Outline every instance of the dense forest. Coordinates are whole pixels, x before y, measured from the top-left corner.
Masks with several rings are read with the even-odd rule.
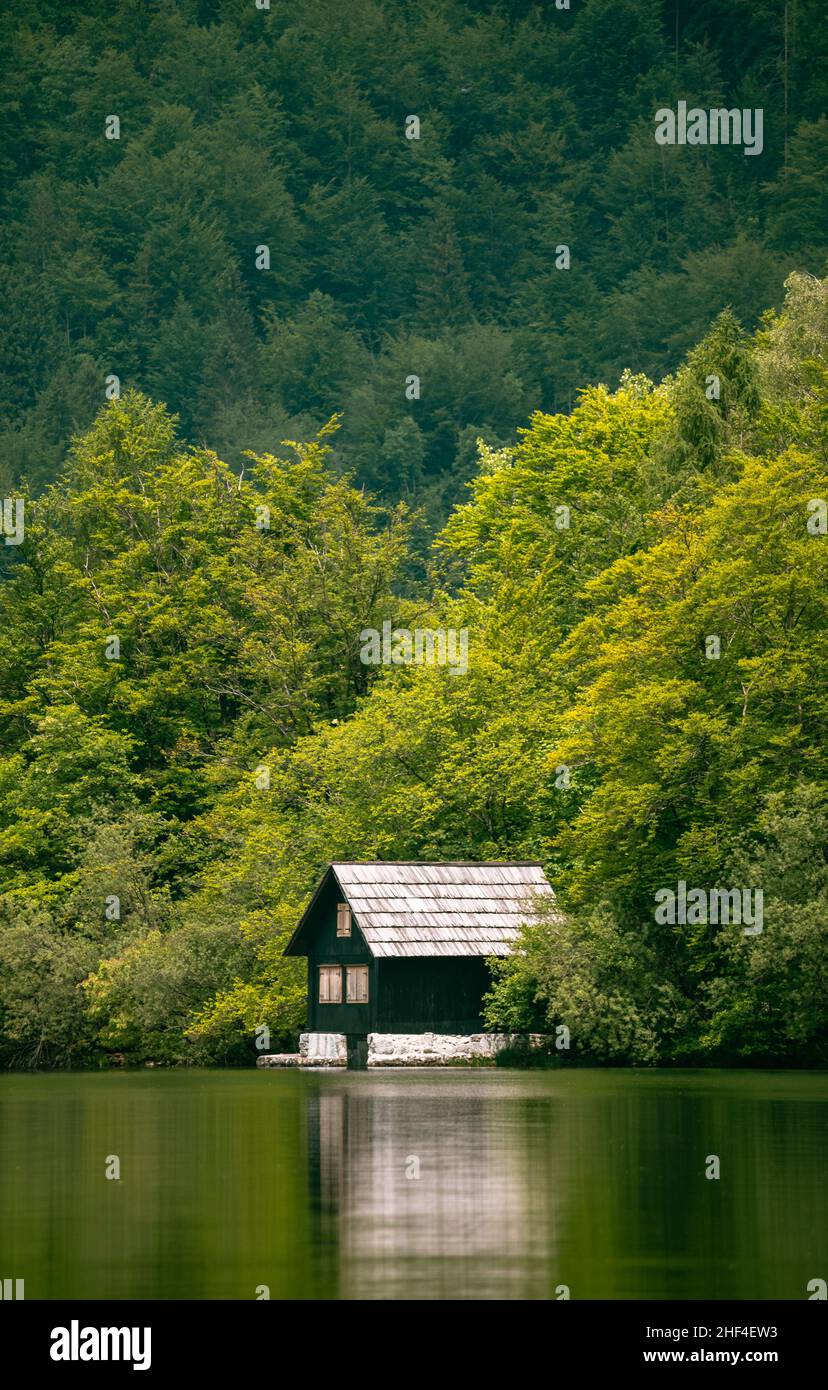
[[[563,912],[526,930],[519,952],[496,968],[486,1021],[497,1030],[571,1030],[571,1058],[604,1063],[824,1063],[828,1058],[828,652],[828,233],[828,37],[820,0],[500,0],[276,0],[265,10],[250,0],[18,0],[3,11],[0,378],[0,630],[0,1063],[9,1067],[252,1060],[259,1028],[286,1044],[305,1020],[304,967],[281,950],[329,859],[540,859]],[[679,101],[764,109],[763,150],[658,145],[652,114]],[[739,885],[764,892],[763,929],[657,919],[655,895],[682,882],[704,890]],[[364,664],[360,633],[383,626],[467,631],[469,667]]]
[[[246,450],[274,451],[283,437],[307,442],[335,411],[343,415],[330,460],[387,499],[412,499],[439,525],[475,470],[476,440],[503,448],[533,410],[568,411],[585,384],[616,383],[627,366],[659,380],[676,367],[727,304],[749,329],[780,296],[792,269],[824,274],[828,212],[828,37],[822,0],[391,0],[274,0],[269,9],[241,0],[13,0],[0,17],[4,65],[0,99],[3,243],[0,282],[0,496],[25,478],[37,491],[56,477],[70,436],[90,427],[113,375],[177,413],[184,440],[214,449],[236,470]],[[660,146],[653,140],[653,112],[677,101],[764,108],[763,153],[748,159],[741,148]],[[419,399],[405,395],[410,376],[420,380]]]
[[[278,455],[249,455],[242,475],[208,450],[183,444],[168,410],[133,391],[103,407],[55,482],[28,506],[25,541],[8,549],[1,592],[0,721],[0,1047],[8,1064],[90,1062],[114,1054],[164,1061],[252,1058],[257,1027],[287,1035],[304,1020],[304,965],[280,952],[325,861],[352,858],[541,858],[566,918],[536,924],[494,982],[488,1021],[499,1028],[570,1028],[574,1056],[603,1061],[823,1060],[826,1055],[828,864],[828,583],[828,282],[794,274],[782,313],[769,312],[752,336],[725,310],[675,374],[659,384],[627,372],[617,389],[585,387],[571,413],[535,413],[514,447],[493,450],[481,441],[476,479],[435,542],[426,591],[400,596],[413,519],[403,503],[385,508],[330,464],[336,425]],[[732,925],[659,925],[653,894],[678,882],[764,889],[764,930],[751,936]],[[438,664],[362,665],[359,633],[384,622],[468,629],[468,670],[461,676]]]

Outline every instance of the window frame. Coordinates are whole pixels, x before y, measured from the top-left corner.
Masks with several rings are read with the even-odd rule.
[[[366,1006],[370,1001],[370,966],[362,963],[356,963],[345,966],[345,1003],[349,1005],[357,1005]],[[351,989],[350,985],[352,974],[358,971],[364,972],[365,998],[350,998]]]
[[[318,978],[317,1001],[320,1006],[335,1005],[342,1005],[343,998],[342,966],[338,964],[321,964],[317,966]],[[338,981],[338,998],[322,998],[322,989],[323,972],[328,972],[328,979],[334,976]]]
[[[337,938],[350,938],[352,935],[352,915],[350,904],[346,902],[337,902],[336,934]],[[346,926],[343,930],[343,922]]]

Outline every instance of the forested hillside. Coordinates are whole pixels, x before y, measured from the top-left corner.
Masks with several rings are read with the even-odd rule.
[[[571,0],[571,6],[515,0],[274,0],[267,11],[248,0],[10,0],[0,20],[4,66],[0,90],[3,250],[0,297],[0,496],[24,479],[38,491],[57,476],[70,436],[91,426],[112,375],[178,414],[182,439],[214,449],[237,472],[246,449],[276,453],[283,437],[307,441],[334,412],[343,413],[331,460],[388,499],[416,498],[434,524],[462,497],[480,436],[493,448],[514,443],[516,427],[535,409],[567,412],[586,383],[615,384],[626,366],[658,380],[674,368],[727,304],[747,328],[781,299],[784,277],[794,269],[822,275],[825,265],[828,62],[822,0]],[[762,153],[747,158],[741,148],[664,148],[653,140],[653,112],[680,99],[706,106],[761,106],[765,129]],[[405,396],[411,376],[420,378],[420,399]]]
[[[617,389],[586,387],[569,413],[535,413],[512,449],[481,448],[473,485],[438,537],[422,595],[401,597],[412,518],[403,506],[380,507],[334,465],[337,434],[244,460],[244,472],[181,442],[169,412],[135,391],[105,406],[42,498],[28,503],[25,541],[5,550],[0,599],[0,1056],[10,1065],[96,1062],[114,1054],[164,1061],[253,1058],[256,1028],[287,1035],[304,1021],[303,965],[280,952],[323,865],[341,858],[541,858],[567,919],[538,925],[498,975],[488,1019],[500,1028],[569,1027],[574,1057],[603,1061],[826,1061],[828,845],[828,535],[828,282],[793,274],[784,308],[750,334],[726,311],[665,382],[627,371]],[[732,925],[659,925],[653,894],[677,881],[764,889],[764,930],[750,936]],[[468,671],[436,665],[362,665],[360,633],[386,623],[468,629]]]

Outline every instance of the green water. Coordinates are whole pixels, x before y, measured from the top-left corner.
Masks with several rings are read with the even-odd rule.
[[[828,1088],[825,1075],[811,1073],[567,1071],[540,1074],[500,1071],[419,1071],[344,1074],[281,1071],[9,1075],[0,1076],[0,1277],[24,1278],[26,1298],[253,1298],[263,1284],[274,1298],[551,1298],[566,1284],[573,1298],[805,1298],[809,1280],[828,1277],[825,1165]],[[708,1154],[720,1159],[720,1180],[704,1177]],[[109,1155],[120,1159],[120,1180],[105,1178]]]

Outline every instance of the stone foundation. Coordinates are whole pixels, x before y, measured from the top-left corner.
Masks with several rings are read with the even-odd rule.
[[[541,1047],[547,1040],[541,1035],[479,1033],[470,1035],[444,1035],[427,1032],[416,1034],[368,1034],[368,1067],[437,1066],[480,1060],[493,1061],[498,1054],[508,1047]],[[300,1035],[300,1054],[280,1054],[259,1057],[257,1066],[347,1067],[347,1043],[345,1035],[334,1033],[306,1033]]]
[[[368,1067],[414,1066],[439,1066],[459,1062],[471,1062],[477,1060],[494,1060],[498,1053],[511,1046],[525,1044],[526,1038],[506,1034],[480,1033],[469,1035],[446,1035],[427,1032],[407,1035],[373,1033],[368,1035]]]
[[[305,1033],[300,1035],[299,1065],[311,1067],[347,1066],[347,1046],[345,1034],[336,1033]]]

